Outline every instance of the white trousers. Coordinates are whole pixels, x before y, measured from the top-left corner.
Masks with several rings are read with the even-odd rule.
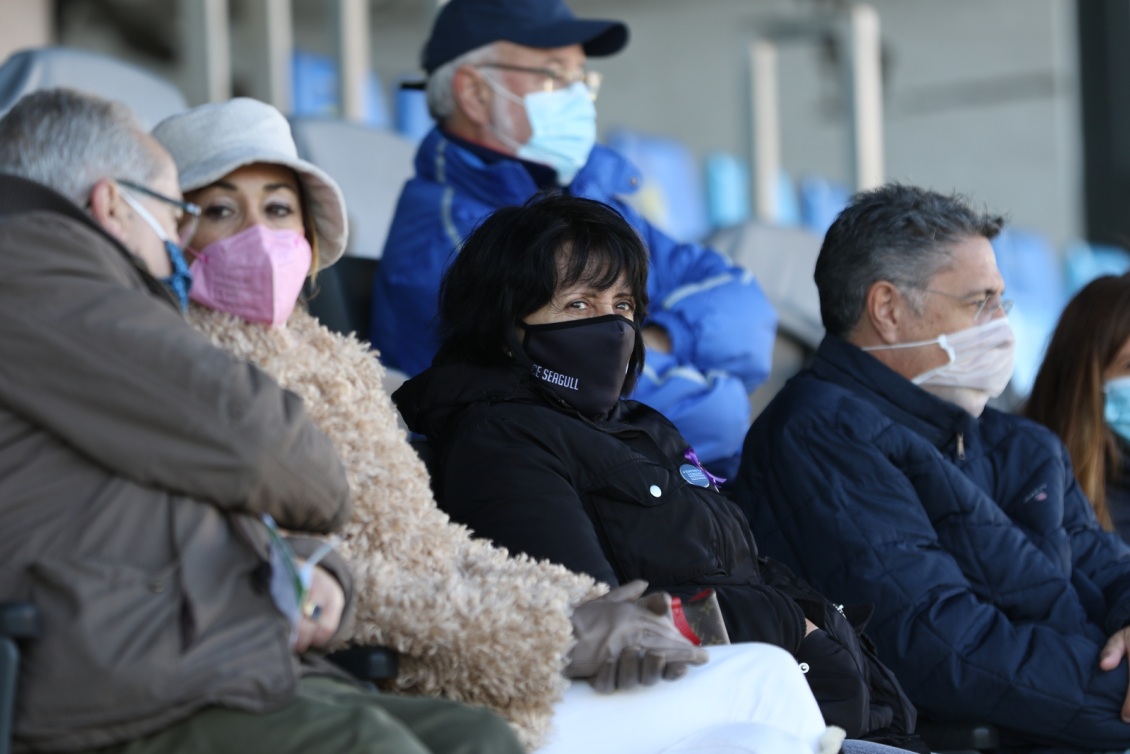
[[[827,729],[816,702],[794,658],[788,652],[768,644],[746,643],[709,648],[710,660],[705,666],[693,667],[681,680],[609,694],[598,694],[584,681],[574,681],[556,707],[553,730],[539,754],[674,754],[679,751],[700,754],[816,754]]]

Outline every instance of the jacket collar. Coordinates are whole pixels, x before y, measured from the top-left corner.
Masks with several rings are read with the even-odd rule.
[[[640,431],[636,427],[643,404],[628,400],[620,400],[607,418],[595,420],[585,417],[544,388],[531,374],[517,366],[483,366],[460,362],[434,364],[422,373],[408,380],[392,395],[392,399],[411,431],[433,438],[442,437],[448,424],[471,405],[483,403],[516,403],[545,406],[609,433]]]
[[[419,176],[443,185],[452,186],[478,203],[490,206],[522,205],[540,190],[538,184],[522,160],[492,151],[485,155],[481,153],[482,147],[469,148],[464,140],[451,137],[435,126],[425,137],[416,155],[415,167]],[[567,190],[571,195],[603,201],[612,196],[635,193],[640,185],[640,173],[630,162],[613,151],[598,144]]]
[[[866,400],[891,420],[910,429],[925,438],[941,451],[951,450],[957,436],[961,435],[965,453],[976,452],[978,448],[978,419],[956,405],[934,396],[891,369],[878,359],[845,340],[832,335],[826,335],[818,349],[811,368],[814,375],[850,390]]]
[[[107,232],[74,202],[47,186],[12,174],[0,173],[0,220],[30,212],[45,211],[62,215],[86,226],[106,239],[122,256],[125,261],[140,274],[145,286],[154,293],[176,307],[177,303],[169,288],[152,276],[140,260]]]
[[[95,229],[101,233],[105,231],[73,202],[45,185],[12,174],[0,173],[0,218],[35,211],[48,211],[65,215]]]
[[[488,147],[462,138],[444,130],[444,137],[453,144],[475,155],[484,163],[489,165],[508,160],[516,160],[523,166],[540,189],[551,189],[557,187],[557,174],[553,167],[511,156]]]

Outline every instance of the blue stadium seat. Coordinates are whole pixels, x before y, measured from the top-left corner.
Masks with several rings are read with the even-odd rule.
[[[710,231],[705,190],[696,159],[690,149],[678,139],[645,134],[620,128],[609,136],[607,145],[632,162],[641,171],[643,183],[638,192],[625,198],[653,224],[677,240],[687,242],[701,240]]]
[[[428,110],[425,91],[419,88],[401,86],[405,82],[401,81],[397,86],[395,98],[395,117],[396,131],[414,143],[419,144],[435,124]]]
[[[708,213],[710,225],[715,230],[739,225],[749,219],[751,202],[750,191],[750,177],[748,164],[737,156],[723,152],[715,152],[706,157],[706,178]]]
[[[1067,293],[1071,297],[1094,278],[1105,275],[1120,275],[1130,272],[1130,253],[1119,247],[1078,242],[1068,247],[1065,256]]]
[[[847,206],[851,196],[850,190],[839,184],[822,177],[809,176],[802,179],[799,184],[800,212],[803,226],[822,237],[840,212]]]
[[[1023,399],[1029,392],[1043,358],[1047,343],[1067,300],[1067,290],[1061,263],[1049,240],[1038,232],[1009,227],[992,241],[998,267],[1006,285],[1006,297],[1016,301],[1009,319],[1016,336],[1015,366],[1010,391],[1015,401]]]
[[[340,77],[337,64],[331,57],[296,49],[292,55],[292,114],[301,117],[335,117],[341,114],[339,102]],[[365,81],[363,122],[367,125],[378,128],[391,127],[389,112],[382,86],[375,72],[369,71]]]

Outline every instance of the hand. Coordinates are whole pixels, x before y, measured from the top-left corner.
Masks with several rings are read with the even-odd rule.
[[[595,689],[601,693],[644,685],[653,685],[661,679],[674,680],[686,674],[690,665],[701,665],[708,661],[708,652],[691,644],[676,628],[672,617],[670,596],[662,592],[639,599],[648,584],[642,581],[635,581],[611,591],[607,595],[578,606],[571,617],[577,641],[564,674],[571,678],[586,678]]]
[[[300,654],[313,647],[324,647],[338,629],[345,604],[344,591],[336,579],[327,571],[319,566],[315,566],[311,583],[301,610],[294,650]]]
[[[666,329],[657,325],[649,325],[641,328],[641,333],[646,348],[659,352],[667,354],[671,353],[672,349],[672,344],[670,336]]]
[[[1112,635],[1100,653],[1100,668],[1106,672],[1117,668],[1123,658],[1127,657],[1130,646],[1130,627],[1124,628]],[[1130,678],[1128,678],[1128,691],[1121,710],[1121,720],[1130,723]]]

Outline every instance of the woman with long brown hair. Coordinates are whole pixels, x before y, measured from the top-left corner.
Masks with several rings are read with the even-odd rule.
[[[1130,542],[1130,480],[1124,472],[1130,467],[1130,275],[1098,277],[1078,292],[1063,310],[1025,408],[1025,415],[1048,426],[1060,436],[1069,452],[1077,480],[1090,501],[1101,524]]]

